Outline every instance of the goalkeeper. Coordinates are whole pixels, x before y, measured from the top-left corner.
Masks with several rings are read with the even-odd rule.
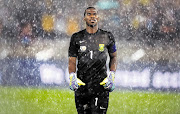
[[[98,28],[98,24],[99,20],[98,11],[93,7],[89,7],[85,10],[84,15],[84,20],[86,23],[86,29],[83,30],[76,33],[72,35],[69,48],[69,67],[70,89],[74,91],[75,91],[75,99],[76,107],[78,114],[105,114],[107,111],[109,99],[109,92],[113,91],[115,87],[114,82],[115,74],[117,63],[117,56],[116,49],[115,40],[111,32],[108,32]],[[106,63],[108,55],[110,57],[109,66],[110,71],[107,75],[107,72]],[[76,68],[76,64],[77,66],[77,71]]]

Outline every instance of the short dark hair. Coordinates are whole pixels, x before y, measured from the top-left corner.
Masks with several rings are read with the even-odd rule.
[[[84,18],[86,14],[86,10],[91,9],[96,9],[96,8],[91,6],[91,7],[86,8],[84,12]]]

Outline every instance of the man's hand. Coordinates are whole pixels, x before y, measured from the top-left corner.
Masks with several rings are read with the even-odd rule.
[[[108,76],[99,84],[102,85],[103,85],[105,89],[109,90],[111,93],[115,88],[114,80],[115,76],[115,72],[114,71],[110,71]]]
[[[77,78],[75,73],[74,72],[70,73],[70,77],[69,75],[70,80],[70,84],[69,85],[71,90],[76,91],[82,84],[84,87],[85,83],[81,81],[81,80]]]

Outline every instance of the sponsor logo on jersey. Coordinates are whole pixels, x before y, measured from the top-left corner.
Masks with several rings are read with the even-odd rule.
[[[100,109],[107,109],[105,108],[100,106]]]
[[[78,41],[81,43],[85,42],[83,39],[82,41]]]
[[[102,51],[100,52],[104,51],[104,44],[99,44],[99,51]]]
[[[80,49],[83,53],[86,49],[86,46],[80,46]]]

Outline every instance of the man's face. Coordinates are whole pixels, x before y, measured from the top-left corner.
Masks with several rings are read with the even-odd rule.
[[[26,35],[32,35],[32,28],[31,24],[28,24],[22,28],[22,30],[21,34]]]
[[[92,27],[96,26],[99,20],[98,13],[97,15],[97,10],[92,8],[91,9],[87,9],[86,12],[84,19],[85,20],[87,25],[91,27]]]

